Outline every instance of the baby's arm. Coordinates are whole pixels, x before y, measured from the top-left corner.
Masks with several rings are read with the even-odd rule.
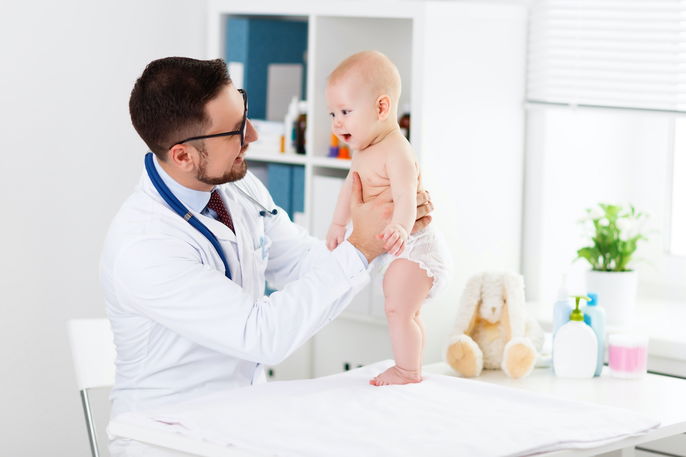
[[[327,234],[326,244],[328,249],[332,250],[336,248],[345,238],[346,227],[350,219],[350,205],[352,189],[352,172],[349,172],[340,191],[333,217],[333,219]]]
[[[380,235],[386,242],[385,247],[391,254],[398,255],[404,250],[405,243],[416,219],[416,206],[418,179],[418,172],[411,147],[406,143],[398,144],[397,149],[389,152],[386,162],[386,170],[390,183],[394,205],[394,210],[392,220]]]

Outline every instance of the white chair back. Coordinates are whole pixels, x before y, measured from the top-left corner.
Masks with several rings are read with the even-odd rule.
[[[98,437],[89,391],[94,388],[109,387],[113,386],[115,378],[115,367],[116,353],[110,324],[107,319],[73,319],[68,321],[68,331],[77,383],[81,398],[85,418],[92,457],[102,457],[107,451],[99,446]]]
[[[73,319],[68,322],[68,330],[75,371],[79,390],[83,390],[91,388],[113,386],[115,377],[115,363],[116,353],[110,324],[107,319]]]

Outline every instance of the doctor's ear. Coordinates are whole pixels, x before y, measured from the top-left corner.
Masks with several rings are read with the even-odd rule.
[[[173,165],[183,171],[190,171],[194,167],[198,160],[199,151],[187,144],[176,144],[168,151],[168,160]]]
[[[390,114],[391,108],[391,98],[387,95],[383,95],[378,97],[376,101],[376,109],[377,115],[379,120],[386,120]]]

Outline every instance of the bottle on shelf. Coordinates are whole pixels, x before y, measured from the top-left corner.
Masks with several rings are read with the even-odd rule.
[[[298,104],[298,116],[296,122],[296,143],[295,152],[298,154],[305,154],[306,148],[306,139],[305,139],[307,123],[307,101],[300,101]]]
[[[595,334],[598,342],[596,366],[594,376],[600,376],[603,368],[605,356],[605,311],[598,303],[597,294],[589,293],[587,297],[591,298],[583,308],[585,323],[591,327]]]
[[[282,139],[282,152],[291,154],[295,152],[295,144],[296,132],[295,125],[298,115],[298,96],[293,96],[289,104],[286,115],[284,119],[284,131]]]
[[[409,141],[410,139],[410,104],[403,104],[400,111],[401,114],[399,120],[398,120],[400,128],[403,134]]]
[[[332,133],[331,135],[328,156],[334,158],[338,157],[339,153],[339,141],[338,137],[334,134]]]
[[[349,146],[345,143],[340,143],[339,148],[339,150],[337,158],[342,159],[351,159],[351,156]]]

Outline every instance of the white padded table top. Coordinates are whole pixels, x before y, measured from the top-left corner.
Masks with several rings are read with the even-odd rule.
[[[565,399],[556,396],[427,372],[423,383],[404,386],[373,387],[367,384],[370,378],[393,363],[385,361],[345,373],[311,380],[277,382],[217,393],[189,402],[154,411],[121,415],[109,427],[113,435],[142,439],[125,431],[135,429],[184,438],[187,443],[210,445],[216,450],[243,450],[255,455],[296,456],[460,456],[518,456],[571,448],[591,448],[646,432],[658,426],[658,420],[647,415],[620,408]],[[208,451],[196,455],[221,455]]]

